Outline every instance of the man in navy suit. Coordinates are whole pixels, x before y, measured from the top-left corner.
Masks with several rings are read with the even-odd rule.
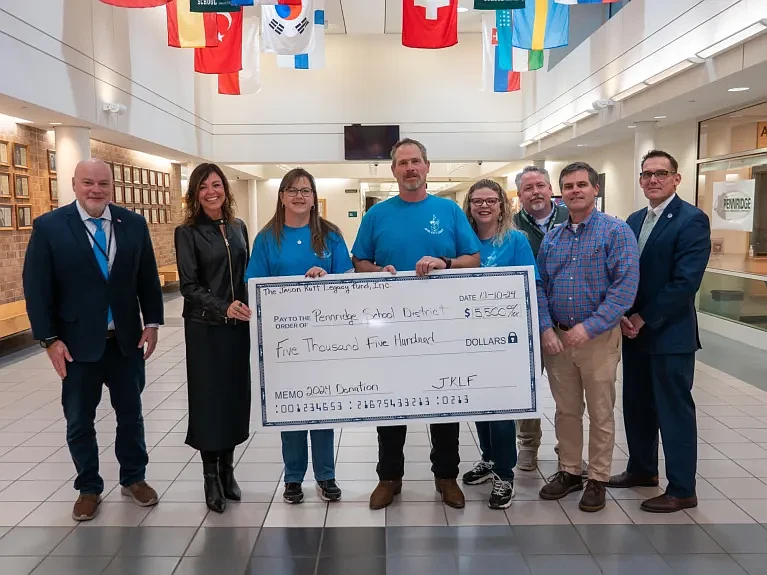
[[[629,450],[628,468],[624,473],[611,477],[608,486],[613,488],[648,487],[658,486],[658,431],[662,434],[668,484],[664,494],[644,501],[640,507],[646,512],[669,513],[697,506],[696,488],[697,438],[695,406],[692,395],[696,353],[700,346],[694,297],[700,286],[710,255],[710,223],[704,212],[679,198],[675,192],[681,181],[677,161],[667,152],[653,150],[643,158],[640,184],[650,205],[632,214],[627,221],[637,237],[640,250],[640,282],[635,304],[621,323],[624,337],[623,356],[624,418]]]
[[[140,396],[145,384],[145,362],[155,350],[159,325],[163,322],[163,300],[157,267],[147,225],[143,218],[126,209],[110,204],[113,192],[112,171],[104,161],[91,159],[78,164],[72,182],[77,201],[35,219],[24,262],[23,279],[27,310],[34,337],[41,342],[62,382],[62,403],[67,424],[67,443],[78,474],[73,486],[81,493],[73,508],[73,518],[78,521],[91,520],[97,513],[105,483],[99,474],[98,448],[94,423],[104,384],[108,387],[117,422],[115,450],[120,466],[121,492],[140,506],[151,506],[158,502],[157,494],[144,480],[148,461]]]

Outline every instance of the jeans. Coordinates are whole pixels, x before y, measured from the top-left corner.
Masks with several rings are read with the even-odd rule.
[[[477,422],[476,425],[483,461],[494,463],[494,471],[503,481],[513,481],[514,477],[513,470],[517,462],[516,435],[516,427],[514,419],[504,421]]]
[[[447,423],[443,424],[432,424],[430,428],[432,444],[431,457],[432,471],[436,479],[455,479],[458,475],[460,458],[459,453],[459,423]],[[407,432],[407,426],[378,426],[379,460],[377,471],[380,481],[401,480],[404,474],[404,454],[403,450]]]
[[[130,357],[122,356],[115,337],[107,341],[103,357],[97,362],[72,362],[67,364],[67,375],[62,382],[62,404],[67,425],[66,439],[77,473],[73,488],[85,494],[102,494],[105,484],[99,473],[99,455],[95,427],[96,410],[101,400],[103,384],[109,388],[111,403],[116,413],[117,424],[116,431],[115,453],[120,466],[120,485],[125,486],[144,480],[148,457],[145,442],[141,397],[145,382],[145,366],[142,350],[137,349]]]
[[[295,431],[282,432],[282,453],[285,466],[285,483],[302,483],[308,467],[308,450],[307,433],[311,433],[312,462],[315,480],[320,481],[335,479],[334,440],[334,432],[332,428],[327,430]]]

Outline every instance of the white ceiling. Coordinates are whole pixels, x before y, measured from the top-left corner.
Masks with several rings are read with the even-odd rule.
[[[402,15],[402,0],[325,0],[326,7],[327,34],[397,34],[401,33]],[[481,12],[473,11],[473,0],[459,0],[459,5],[469,8],[467,12],[459,13],[459,33],[481,33]]]

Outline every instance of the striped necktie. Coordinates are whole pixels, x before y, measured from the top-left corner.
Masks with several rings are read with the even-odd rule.
[[[96,227],[96,231],[94,235],[94,245],[93,247],[95,256],[100,269],[105,278],[108,279],[109,275],[108,248],[106,240],[106,235],[103,228],[103,218],[90,218],[90,221],[93,222]],[[112,321],[112,312],[111,307],[108,307],[108,314],[107,321],[109,325]]]
[[[657,216],[654,210],[648,209],[647,213],[642,226],[638,240],[639,252],[641,254],[657,220]]]

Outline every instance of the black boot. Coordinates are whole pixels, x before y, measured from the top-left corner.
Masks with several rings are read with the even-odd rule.
[[[234,476],[233,466],[234,450],[220,451],[218,465],[221,482],[223,486],[223,491],[226,499],[237,501],[241,501],[241,490]]]
[[[207,507],[211,510],[218,513],[223,513],[226,507],[226,501],[223,486],[219,475],[217,463],[203,463],[204,475],[204,488]]]

